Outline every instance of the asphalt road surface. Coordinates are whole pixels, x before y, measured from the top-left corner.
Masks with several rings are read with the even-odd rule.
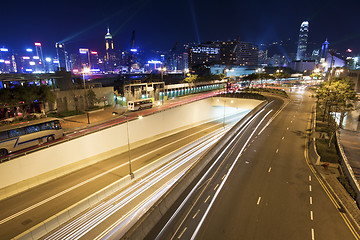
[[[301,91],[293,91],[290,96],[292,101],[283,104],[280,100],[275,100],[249,124],[247,129],[237,135],[220,154],[219,160],[211,171],[201,179],[188,197],[180,202],[176,212],[169,218],[163,219],[153,231],[148,235],[148,239],[272,239],[345,239],[358,239],[358,235],[354,231],[348,218],[338,207],[336,203],[322,187],[322,182],[309,164],[305,152],[306,132],[313,102],[309,93]]]

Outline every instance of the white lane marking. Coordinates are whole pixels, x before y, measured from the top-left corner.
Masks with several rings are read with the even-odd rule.
[[[186,230],[187,228],[186,226],[178,237],[178,239],[180,239]]]
[[[271,171],[271,166],[268,170],[269,174]]]
[[[222,180],[225,178],[226,174],[222,177]]]
[[[284,136],[283,135],[282,140],[284,140]]]
[[[312,240],[315,240],[314,229],[312,228],[311,230]]]
[[[255,132],[262,123],[264,120],[272,110],[271,110],[263,117],[245,143],[239,153],[235,159],[235,160],[231,166],[225,178],[222,182],[220,186],[216,192],[209,205],[201,220],[198,225],[193,234],[191,238],[192,240],[195,239],[196,236],[209,212],[217,197],[222,188],[223,187],[231,172],[237,162],[245,147],[248,143],[254,134]],[[253,119],[255,119],[263,110],[256,115],[255,116]],[[238,135],[234,138],[232,139],[236,139],[238,136]],[[232,144],[230,143],[228,146],[229,146]],[[214,162],[215,163],[217,160]]]
[[[313,211],[310,211],[310,217],[313,222]]]
[[[289,103],[288,101],[284,106],[283,104],[283,107],[278,110],[274,115],[263,128],[258,134],[259,136],[265,129],[277,116]]]
[[[210,195],[209,195],[204,202],[205,204],[207,202],[210,197]]]
[[[309,190],[311,193],[312,189],[312,186],[310,184],[309,186]]]
[[[289,130],[289,127],[287,127],[287,130]]]
[[[309,181],[311,181],[311,176],[309,176]]]
[[[259,197],[257,203],[257,205],[259,205],[261,200],[261,197]]]
[[[276,152],[277,154],[279,151],[279,149],[277,149]]]
[[[291,119],[291,124],[293,122]]]
[[[312,202],[312,197],[310,196],[309,202],[310,200],[310,205],[312,205],[313,201]]]
[[[200,210],[199,208],[195,214],[194,213],[193,219],[195,219],[195,218],[198,214],[200,211]]]
[[[215,191],[219,185],[220,184],[217,184],[214,189]]]

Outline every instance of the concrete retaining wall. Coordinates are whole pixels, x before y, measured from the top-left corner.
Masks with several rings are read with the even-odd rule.
[[[40,150],[7,162],[0,164],[0,198],[5,198],[14,194],[69,173],[83,167],[116,155],[127,150],[127,124],[125,123],[53,146],[45,149]],[[216,118],[221,118],[224,114],[224,110],[215,106],[226,106],[225,114],[229,115],[256,107],[261,102],[257,100],[218,98],[206,99],[147,116],[142,119],[133,120],[128,123],[131,147],[134,147],[153,140],[161,136],[164,136],[200,123]]]

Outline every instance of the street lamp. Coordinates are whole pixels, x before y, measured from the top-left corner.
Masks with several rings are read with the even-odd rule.
[[[127,115],[123,115],[126,117],[127,129],[127,135],[128,149],[128,153],[129,169],[129,174],[132,180],[134,177],[134,173],[132,172],[131,159],[131,155],[130,142],[129,138],[130,140],[129,133],[129,122],[128,120],[129,116]],[[143,117],[144,116],[139,116],[138,119],[142,119]]]
[[[86,91],[85,76],[85,72],[86,74],[90,73],[90,68],[88,68],[84,67],[82,72],[83,80],[84,95],[85,101],[85,105],[84,110],[86,109],[88,104]],[[90,113],[86,112],[88,121],[88,124],[90,124],[90,121],[89,114]]]
[[[163,90],[162,93],[162,106],[164,103],[164,96],[165,92],[164,85],[165,85],[163,81],[163,72],[166,71],[166,67],[162,67],[164,68],[160,68],[161,72],[161,80],[163,88],[161,89]]]

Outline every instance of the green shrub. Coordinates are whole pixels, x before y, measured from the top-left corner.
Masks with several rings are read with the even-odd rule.
[[[316,145],[317,151],[321,158],[321,161],[332,163],[338,163],[339,161],[339,157],[334,143],[332,143],[329,149],[328,142],[330,140],[326,139],[316,139]]]

